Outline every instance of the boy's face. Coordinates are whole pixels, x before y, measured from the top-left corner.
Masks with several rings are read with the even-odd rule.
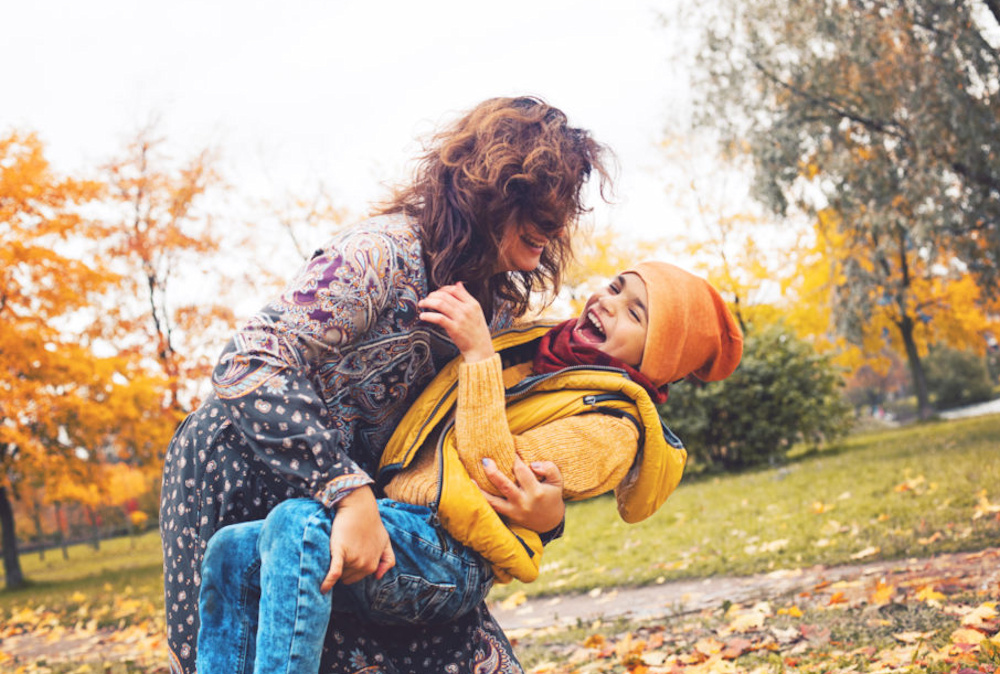
[[[573,340],[577,343],[590,346],[635,368],[641,363],[649,319],[646,287],[641,278],[635,274],[627,273],[615,277],[607,286],[590,297],[572,332]]]

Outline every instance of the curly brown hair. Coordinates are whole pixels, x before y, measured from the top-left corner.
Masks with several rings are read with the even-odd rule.
[[[486,99],[452,124],[433,135],[419,159],[411,183],[397,188],[379,212],[408,214],[418,221],[430,286],[434,288],[461,281],[481,304],[488,319],[493,315],[499,301],[507,303],[514,316],[524,315],[533,292],[541,292],[547,301],[558,292],[565,267],[572,257],[571,238],[579,216],[588,210],[582,202],[582,188],[593,172],[600,178],[600,196],[606,200],[612,179],[606,162],[611,151],[594,140],[586,130],[569,127],[565,113],[535,97]],[[535,271],[518,271],[496,272],[505,230],[529,222],[551,238]]]

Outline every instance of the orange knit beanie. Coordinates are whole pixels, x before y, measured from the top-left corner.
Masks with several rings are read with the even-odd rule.
[[[717,381],[726,378],[735,370],[742,356],[743,336],[721,296],[707,281],[668,263],[654,261],[642,263],[625,273],[634,273],[644,281],[648,299],[649,320],[642,360],[638,369],[658,388],[692,374],[703,381]]]

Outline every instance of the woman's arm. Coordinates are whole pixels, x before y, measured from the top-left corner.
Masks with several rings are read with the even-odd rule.
[[[213,387],[256,458],[282,479],[330,505],[358,486],[372,482],[350,454],[357,419],[331,415],[318,386],[317,368],[337,358],[341,350],[363,339],[392,297],[393,255],[373,254],[391,245],[384,236],[357,233],[340,239],[336,244],[316,254],[282,295],[241,328],[227,346],[213,374]]]

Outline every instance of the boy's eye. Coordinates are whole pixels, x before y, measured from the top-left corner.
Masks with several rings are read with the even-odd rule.
[[[637,322],[641,322],[640,317],[637,311],[633,309],[629,311],[629,312],[633,319]]]

